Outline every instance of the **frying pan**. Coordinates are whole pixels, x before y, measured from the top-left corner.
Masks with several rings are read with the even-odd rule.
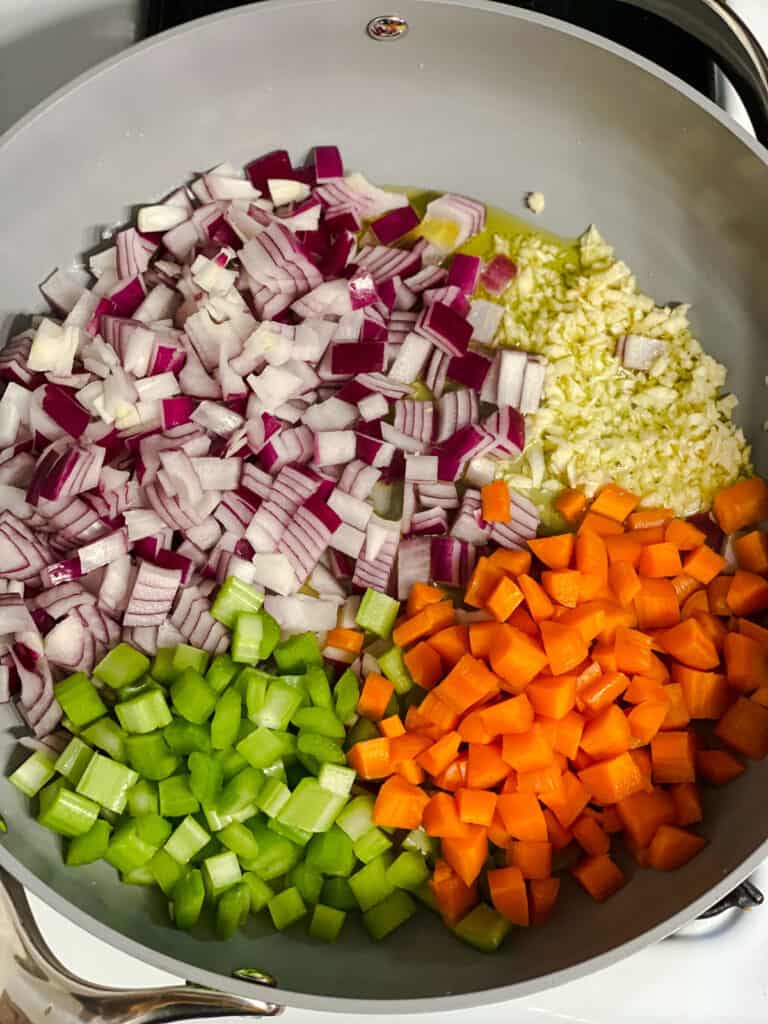
[[[373,180],[461,191],[514,211],[527,189],[545,192],[547,227],[569,237],[595,221],[658,301],[692,301],[694,325],[708,350],[727,364],[758,469],[768,469],[768,445],[763,429],[768,350],[763,337],[768,311],[764,257],[768,226],[768,153],[713,106],[658,68],[594,36],[544,17],[480,0],[401,0],[395,9],[410,30],[396,38],[378,42],[365,32],[372,18],[394,13],[383,0],[280,0],[216,16],[153,39],[88,73],[31,114],[0,142],[0,211],[5,257],[0,282],[0,314],[7,328],[16,313],[39,309],[37,284],[54,265],[65,265],[129,215],[129,205],[162,195],[178,182],[224,158],[240,162],[280,145],[300,156],[314,143],[338,142],[350,167],[361,167]],[[160,1021],[223,1012],[273,1013],[279,1004],[359,1013],[457,1009],[527,995],[602,968],[675,930],[724,895],[768,855],[768,761],[754,766],[725,791],[706,793],[708,846],[689,866],[671,874],[626,870],[637,876],[606,905],[598,906],[568,883],[551,926],[513,935],[498,956],[482,955],[460,944],[428,914],[420,915],[384,944],[374,946],[352,921],[337,946],[313,944],[300,926],[279,935],[254,919],[229,942],[173,931],[153,894],[120,886],[107,864],[65,870],[56,838],[31,821],[22,796],[1,780],[0,807],[10,826],[0,845],[9,898],[1,956],[5,994],[0,1020],[38,1019],[50,1003],[53,1019]],[[226,995],[203,992],[120,994],[83,987],[48,961],[28,920],[20,882],[82,927],[152,964]],[[719,1],[646,0],[641,6],[667,15],[708,42],[733,75],[763,141],[768,141],[768,66],[755,41]],[[0,769],[14,765],[17,722],[8,707],[0,712]]]

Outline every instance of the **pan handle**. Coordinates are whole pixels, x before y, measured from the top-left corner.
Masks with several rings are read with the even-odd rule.
[[[99,986],[83,980],[70,973],[54,956],[38,930],[23,887],[4,870],[0,868],[0,1024],[112,1024],[167,1024],[171,1022],[233,1017],[241,1017],[255,1020],[278,1015],[282,1008],[270,1003],[192,986],[123,990]]]
[[[756,136],[763,145],[768,147],[768,56],[744,21],[722,0],[619,0],[664,18],[690,34],[710,49],[722,71],[726,74],[742,100],[752,123]]]

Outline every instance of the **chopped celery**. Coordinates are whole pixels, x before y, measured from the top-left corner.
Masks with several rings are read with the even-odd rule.
[[[194,751],[205,753],[210,752],[212,748],[209,728],[204,725],[200,725],[178,719],[167,725],[163,731],[164,738],[170,749],[175,753],[186,756]]]
[[[181,864],[162,848],[156,852],[147,865],[152,873],[156,883],[166,896],[170,896],[174,887],[179,880],[187,871],[186,865]]]
[[[216,694],[206,682],[202,675],[194,669],[188,667],[171,683],[170,692],[175,710],[180,716],[190,722],[200,725],[207,721],[214,709],[217,699]]]
[[[335,712],[338,718],[346,725],[351,725],[356,715],[356,710],[360,695],[359,681],[352,669],[347,669],[338,680],[334,689]]]
[[[387,869],[387,877],[391,884],[400,889],[415,890],[429,878],[430,872],[423,856],[411,851],[403,851]]]
[[[205,673],[209,662],[209,656],[207,652],[193,646],[185,644],[178,644],[174,649],[172,661],[172,667],[175,677],[188,669],[191,669],[202,675]]]
[[[236,680],[236,687],[244,698],[247,717],[252,723],[257,723],[258,717],[265,700],[267,688],[271,677],[258,669],[247,667],[241,671]]]
[[[356,860],[352,847],[352,842],[346,834],[335,825],[328,831],[314,836],[307,847],[306,863],[325,875],[348,877],[355,868]]]
[[[497,950],[508,933],[512,924],[487,903],[480,903],[453,927],[454,934],[471,946],[483,952],[493,952]]]
[[[378,656],[377,660],[382,674],[394,684],[396,693],[405,694],[413,687],[414,682],[404,662],[402,648],[393,645],[388,651]]]
[[[345,747],[348,750],[357,743],[370,739],[378,738],[380,734],[374,722],[365,718],[359,718],[348,732]]]
[[[35,751],[10,775],[9,781],[28,797],[33,797],[48,783],[55,773],[55,763],[53,758],[39,751]]]
[[[243,862],[244,869],[254,873],[264,881],[269,882],[287,873],[302,858],[302,849],[291,841],[269,830],[266,825],[259,821],[248,824],[255,837],[259,847],[258,856],[252,859],[248,859]]]
[[[418,853],[425,857],[432,858],[436,856],[438,847],[435,839],[427,834],[422,827],[413,830],[406,835],[401,844],[403,849]]]
[[[309,928],[309,933],[311,937],[327,942],[334,942],[338,937],[345,923],[346,915],[344,911],[330,906],[319,903],[315,906]]]
[[[296,887],[306,903],[317,904],[319,900],[323,885],[323,877],[320,872],[304,861],[296,865],[288,875],[288,884]]]
[[[126,643],[119,643],[96,665],[93,671],[96,676],[114,690],[118,690],[141,679],[150,669],[150,660],[142,653]]]
[[[233,815],[238,811],[256,801],[263,784],[263,776],[257,769],[247,766],[234,776],[226,783],[217,800],[216,809],[222,815]]]
[[[257,913],[265,907],[274,894],[273,889],[263,880],[258,876],[252,872],[245,872],[242,877],[242,882],[248,886],[250,898],[250,909],[252,913]]]
[[[244,757],[234,749],[221,752],[217,755],[223,767],[224,780],[227,781],[244,769],[248,767],[248,763]]]
[[[237,856],[232,851],[228,850],[205,858],[202,864],[202,870],[204,885],[207,896],[211,901],[216,899],[227,889],[241,880],[241,871]]]
[[[172,824],[155,812],[150,814],[143,815],[136,819],[136,834],[144,841],[155,847],[163,846],[173,830]]]
[[[112,836],[105,856],[106,860],[122,873],[126,873],[147,863],[157,851],[157,847],[147,842],[138,835],[136,821],[128,821],[118,827]]]
[[[304,691],[290,685],[281,679],[277,678],[271,681],[268,687],[264,701],[258,713],[253,720],[257,724],[267,728],[285,730],[288,726],[295,711],[300,707],[304,700]]]
[[[324,763],[318,777],[319,784],[325,789],[343,796],[348,796],[355,781],[356,775],[354,769],[330,763]]]
[[[218,902],[216,912],[215,930],[218,937],[224,939],[231,937],[245,922],[251,910],[251,893],[247,884],[241,881],[236,883],[223,893]]]
[[[348,911],[358,910],[358,903],[346,877],[330,877],[325,880],[321,895],[322,902],[339,910]]]
[[[268,821],[267,825],[268,829],[296,844],[298,846],[305,847],[312,837],[312,833],[306,830],[293,825],[283,824],[277,818],[273,818]]]
[[[233,576],[227,578],[220,588],[211,607],[211,615],[228,628],[235,626],[237,619],[241,613],[254,613],[259,611],[263,604],[263,595],[254,587]]]
[[[238,663],[253,664],[260,660],[260,651],[264,635],[263,622],[261,614],[241,612],[236,617],[233,627],[231,647],[231,655],[234,661]]]
[[[91,745],[103,751],[113,759],[122,762],[126,760],[126,749],[125,745],[126,733],[112,718],[102,717],[81,731],[81,738]]]
[[[281,672],[305,672],[312,666],[323,666],[323,658],[321,648],[314,633],[307,632],[292,636],[278,644],[273,651],[273,657]]]
[[[426,882],[413,891],[413,896],[424,906],[435,913],[439,913],[440,909],[431,886],[428,881]]]
[[[127,792],[127,801],[128,813],[135,818],[147,814],[159,813],[157,787],[155,783],[145,779],[141,779]]]
[[[253,768],[263,769],[277,760],[281,755],[283,748],[282,742],[274,736],[268,728],[259,727],[236,745],[236,749]]]
[[[386,852],[370,862],[354,874],[350,876],[349,881],[361,910],[365,911],[375,906],[394,892],[394,887],[388,879],[387,874],[391,861]]]
[[[353,798],[346,806],[339,815],[336,823],[349,837],[353,842],[357,840],[373,827],[373,811],[375,800],[373,796],[365,794]]]
[[[229,689],[218,698],[210,728],[211,742],[214,749],[223,750],[233,745],[237,738],[241,721],[242,701],[239,693],[233,689]]]
[[[226,652],[215,656],[206,673],[205,678],[209,686],[218,694],[222,693],[236,677],[240,668]]]
[[[258,808],[270,818],[275,817],[291,796],[291,792],[287,785],[281,780],[275,777],[266,779],[257,799]]]
[[[92,863],[103,858],[106,853],[109,843],[112,830],[112,826],[106,821],[97,819],[88,832],[73,838],[68,842],[65,860],[68,866],[79,866]]]
[[[186,864],[198,853],[203,849],[210,839],[209,833],[191,816],[187,816],[177,827],[166,841],[163,849],[180,864]]]
[[[189,772],[189,789],[202,807],[214,806],[222,787],[223,781],[223,766],[221,762],[215,755],[202,753],[195,751],[190,754],[187,761],[187,765]]]
[[[84,727],[107,713],[107,709],[98,691],[88,677],[82,672],[77,672],[62,680],[54,686],[54,693],[65,715],[78,728]]]
[[[311,666],[304,675],[304,685],[311,702],[315,707],[333,710],[333,699],[329,682],[325,670],[318,666]]]
[[[158,782],[159,811],[165,817],[183,817],[187,815],[196,813],[199,809],[199,802],[189,788],[189,775],[184,774],[172,776]]]
[[[245,822],[252,818],[257,814],[259,809],[255,803],[250,803],[241,809],[230,815],[221,815],[215,807],[204,807],[202,811],[209,829],[213,832],[218,832],[229,824],[234,821],[241,822]]]
[[[353,842],[354,855],[365,865],[389,849],[392,844],[388,837],[378,828],[374,826]]]
[[[121,873],[121,882],[126,885],[155,886],[155,878],[150,866],[151,860],[143,865],[126,872]]]
[[[355,622],[362,628],[383,638],[389,638],[400,608],[400,603],[391,597],[369,588],[365,593],[359,606]]]
[[[367,930],[374,940],[379,941],[406,922],[416,911],[416,906],[409,894],[402,890],[397,890],[376,905],[366,910],[363,914],[363,921]]]
[[[290,732],[279,730],[271,730],[272,735],[281,745],[281,751],[280,758],[283,762],[288,763],[295,760],[297,749],[297,738],[296,734]]]
[[[181,929],[189,930],[197,923],[205,900],[205,889],[201,872],[197,869],[192,869],[180,878],[173,888],[172,893],[173,916],[176,926]]]
[[[173,666],[173,660],[175,648],[159,648],[154,657],[150,669],[150,676],[159,683],[168,684],[175,676],[176,672]]]
[[[169,748],[166,742],[164,729],[158,731],[141,735],[130,735],[126,737],[125,748],[128,760],[132,768],[143,777],[152,781],[159,781],[171,775],[178,769],[179,759]]]
[[[72,785],[77,786],[90,760],[93,753],[92,749],[77,737],[73,736],[64,750],[60,754],[55,763],[55,770],[65,777]]]
[[[271,656],[280,639],[280,635],[281,631],[278,622],[268,613],[262,608],[259,614],[262,621],[262,638],[258,654],[258,660],[263,661]]]
[[[324,763],[346,765],[346,757],[340,746],[331,738],[312,732],[300,732],[297,742],[297,753],[309,756],[317,761],[318,765],[317,772],[319,772]]]
[[[328,830],[347,801],[347,797],[325,790],[316,779],[306,778],[301,780],[289,799],[277,815],[277,820],[284,824],[293,826],[311,832],[324,832]]]
[[[332,711],[322,707],[304,707],[297,710],[293,715],[292,722],[297,728],[326,737],[340,739],[345,737],[345,727]]]
[[[135,771],[98,753],[93,753],[77,785],[77,792],[103,807],[116,813],[122,813],[126,805],[128,792],[139,779]]]
[[[282,930],[297,921],[307,913],[307,909],[297,888],[292,886],[277,894],[268,902],[267,906],[275,928]]]
[[[122,727],[127,733],[138,734],[146,734],[161,729],[170,723],[173,718],[162,691],[155,688],[148,688],[129,699],[116,704],[114,708],[115,713]]]
[[[239,858],[252,859],[258,856],[259,848],[258,842],[252,832],[241,822],[233,821],[217,832],[217,838],[225,847],[233,852]]]

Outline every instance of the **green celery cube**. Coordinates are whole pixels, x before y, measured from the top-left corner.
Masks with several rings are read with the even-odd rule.
[[[159,810],[157,787],[154,782],[144,779],[140,779],[127,793],[127,805],[130,816],[135,818],[148,814],[158,814]]]
[[[68,866],[79,866],[89,864],[102,859],[106,853],[109,843],[112,830],[112,826],[105,820],[97,819],[89,831],[71,839],[68,845],[65,859]]]
[[[374,826],[365,833],[354,842],[353,847],[355,855],[363,864],[368,864],[391,847],[391,842],[384,832],[380,829]]]
[[[187,816],[177,827],[167,840],[162,848],[180,864],[186,864],[198,853],[203,849],[210,839],[209,833],[191,816]]]
[[[318,666],[311,666],[304,675],[304,685],[311,702],[315,707],[333,710],[333,700],[329,680],[324,669]]]
[[[156,681],[163,684],[170,683],[175,676],[176,672],[173,667],[173,660],[175,648],[159,648],[154,657],[150,669],[150,676]]]
[[[272,653],[279,670],[284,673],[300,673],[305,672],[313,666],[322,667],[323,663],[322,651],[314,633],[306,632],[288,638],[277,645]]]
[[[161,729],[170,723],[173,717],[161,690],[154,688],[149,688],[127,700],[119,702],[115,705],[114,711],[123,729],[130,734],[145,734]]]
[[[283,930],[297,921],[307,913],[307,908],[297,888],[289,887],[276,895],[268,902],[267,907],[275,927],[279,930]]]
[[[50,784],[39,793],[39,811],[37,819],[40,824],[59,834],[70,838],[84,835],[91,830],[98,816],[99,810],[98,804],[84,796],[64,787],[65,779]]]
[[[34,751],[9,777],[9,781],[28,797],[33,797],[53,778],[55,771],[55,763],[53,759],[40,751]]]
[[[65,715],[78,728],[82,728],[107,713],[107,709],[97,689],[86,675],[82,672],[77,672],[62,680],[54,686],[54,693]]]
[[[232,936],[246,921],[251,909],[251,897],[250,890],[247,884],[241,881],[236,883],[224,892],[219,899],[216,909],[215,929],[218,938],[226,939]]]
[[[263,776],[260,771],[250,766],[246,766],[226,783],[217,800],[216,809],[221,816],[232,816],[257,801],[263,782]]]
[[[228,628],[234,628],[238,616],[242,613],[254,613],[259,611],[263,604],[263,595],[254,587],[235,577],[228,577],[220,588],[211,608],[211,615]]]
[[[278,677],[272,680],[267,689],[264,702],[257,715],[252,719],[256,724],[272,729],[286,730],[293,715],[303,703],[305,699],[303,688],[294,687]]]
[[[172,832],[172,826],[167,820],[156,813],[139,816],[136,820],[136,834],[143,840],[156,848],[162,846],[169,838]]]
[[[208,754],[212,748],[210,737],[210,731],[207,726],[176,719],[163,729],[164,739],[171,751],[184,757],[195,751]]]
[[[416,905],[408,893],[402,890],[397,890],[363,913],[363,921],[367,930],[374,940],[379,941],[406,922],[416,911]]]
[[[166,896],[170,896],[175,885],[187,870],[186,865],[181,864],[168,854],[164,849],[156,852],[147,864],[157,884]]]
[[[141,735],[135,734],[126,736],[125,749],[128,761],[132,768],[145,779],[156,782],[171,775],[177,770],[179,763],[179,757],[171,751],[166,742],[164,729]]]
[[[306,863],[298,863],[288,875],[288,884],[297,887],[305,903],[318,904],[323,885],[323,877],[321,873]]]
[[[351,875],[355,868],[356,860],[351,841],[347,835],[337,826],[333,826],[329,831],[313,836],[307,848],[306,863],[324,875],[347,877]]]
[[[77,737],[72,737],[66,748],[60,754],[55,763],[55,768],[57,772],[67,778],[73,786],[77,785],[90,760],[93,753],[92,749]]]
[[[243,860],[244,869],[255,874],[265,882],[270,882],[286,874],[302,857],[302,848],[286,838],[275,833],[260,821],[249,822],[248,826],[253,833],[259,848],[258,856],[252,859]]]
[[[191,869],[183,875],[174,886],[171,895],[171,901],[173,908],[173,918],[177,927],[183,930],[190,930],[198,922],[205,900],[205,888],[201,872],[196,869]]]
[[[362,911],[366,911],[375,906],[395,891],[387,876],[387,870],[390,865],[391,861],[387,854],[382,854],[350,877],[349,882]]]
[[[241,754],[252,767],[260,769],[266,768],[282,756],[283,744],[279,739],[275,738],[269,729],[259,726],[255,731],[239,742],[236,747],[237,752]]]
[[[112,719],[105,716],[83,729],[80,735],[89,745],[102,750],[114,760],[122,762],[126,760],[126,732]]]
[[[322,902],[339,910],[346,911],[358,911],[358,903],[346,877],[330,877],[325,880],[321,896]]]
[[[206,682],[202,675],[194,669],[188,667],[171,683],[170,692],[174,707],[180,716],[190,722],[200,725],[207,721],[213,712],[216,704],[216,694]]]
[[[429,878],[430,872],[423,856],[411,851],[403,851],[395,860],[387,870],[387,877],[391,884],[400,889],[414,890],[418,888]]]
[[[356,710],[360,695],[359,679],[351,669],[346,669],[335,685],[334,694],[335,711],[338,718],[347,726],[351,726],[356,718]]]
[[[495,952],[511,929],[511,923],[494,909],[485,903],[480,903],[474,908],[460,921],[453,928],[454,934],[471,946],[483,952]]]
[[[127,643],[119,643],[96,665],[93,671],[96,676],[113,689],[117,690],[137,681],[150,670],[150,661],[146,656]]]
[[[309,936],[327,942],[334,942],[338,938],[346,919],[346,912],[330,906],[319,903],[315,906],[309,928]]]
[[[310,832],[325,832],[331,827],[339,813],[346,803],[348,798],[324,789],[315,778],[306,778],[301,780],[289,799],[277,816],[277,820],[286,825],[291,825]]]
[[[234,820],[217,832],[217,838],[225,847],[233,852],[239,858],[252,859],[258,856],[259,849],[258,842],[252,832],[242,823]]]
[[[365,593],[359,607],[355,621],[361,628],[384,638],[389,638],[400,608],[400,602],[386,595],[369,588]]]
[[[138,774],[133,770],[98,753],[93,753],[77,785],[77,792],[114,813],[122,813],[126,805],[128,792],[138,780]]]
[[[283,823],[276,817],[269,820],[267,824],[268,829],[288,839],[292,842],[301,847],[306,846],[312,837],[312,833],[296,826]]]
[[[331,738],[344,739],[346,734],[345,727],[331,710],[319,707],[302,707],[295,712],[292,719],[293,724],[299,729],[312,733]]]
[[[162,816],[171,818],[182,817],[196,813],[199,809],[199,802],[189,788],[189,775],[183,774],[169,777],[158,782],[158,790],[159,809]]]
[[[291,796],[291,792],[287,785],[279,778],[273,777],[266,779],[257,799],[257,805],[262,812],[270,818],[275,817]]]
[[[252,913],[257,913],[265,907],[274,895],[273,889],[264,881],[252,872],[245,872],[242,877],[243,882],[248,886],[250,895]]]
[[[236,677],[240,668],[226,652],[215,656],[207,670],[205,677],[207,684],[218,694],[222,693]]]
[[[175,677],[187,669],[191,669],[202,675],[205,673],[209,662],[209,656],[207,652],[198,648],[185,644],[179,644],[174,649],[171,665]]]
[[[373,827],[373,811],[375,800],[373,796],[365,794],[353,798],[345,807],[339,815],[336,822],[337,826],[345,832],[353,842],[361,837]]]
[[[240,881],[242,875],[237,856],[232,851],[228,850],[205,858],[202,864],[203,879],[207,896],[212,901],[218,898],[226,889]]]
[[[381,673],[393,683],[398,694],[405,694],[414,687],[414,682],[403,660],[403,652],[400,647],[394,646],[377,658]]]
[[[323,788],[340,795],[348,796],[357,776],[354,769],[330,763],[324,763],[318,777],[318,782]]]

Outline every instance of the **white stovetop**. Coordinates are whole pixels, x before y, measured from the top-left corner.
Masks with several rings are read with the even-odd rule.
[[[768,907],[751,913],[732,912],[714,924],[698,925],[604,972],[534,997],[480,1010],[402,1017],[403,1024],[535,1024],[704,1024],[764,1024],[768,1019]],[[53,90],[89,66],[132,43],[138,0],[0,0],[0,131]],[[180,981],[115,950],[79,929],[33,897],[32,906],[52,949],[71,970],[101,984],[124,986],[166,985]],[[768,0],[732,0],[732,4],[768,46]],[[330,1024],[339,1020],[336,1014],[287,1009],[282,1019],[288,1024]],[[728,106],[742,123],[746,123],[743,111],[731,92]],[[756,875],[756,883],[768,891],[768,865]],[[365,1017],[370,1024],[389,1024],[391,1017]]]

